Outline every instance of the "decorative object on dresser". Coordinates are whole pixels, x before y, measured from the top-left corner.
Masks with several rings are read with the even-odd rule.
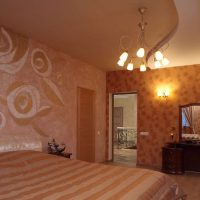
[[[166,173],[177,174],[182,174],[184,173],[183,156],[183,149],[180,147],[178,147],[177,148],[176,143],[169,143],[164,147],[162,149],[162,171]]]
[[[52,139],[52,141],[48,142],[48,153],[51,154],[52,154],[65,157],[68,158],[70,158],[72,154],[73,153],[69,153],[65,152],[66,148],[66,145],[64,144],[60,145],[57,143],[56,143],[55,139]]]

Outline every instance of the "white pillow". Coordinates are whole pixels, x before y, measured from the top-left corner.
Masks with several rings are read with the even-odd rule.
[[[0,152],[4,152],[15,151],[27,150],[42,151],[42,143],[38,137],[28,133],[26,134],[18,134],[12,135],[14,134],[3,136],[1,134],[0,141]]]

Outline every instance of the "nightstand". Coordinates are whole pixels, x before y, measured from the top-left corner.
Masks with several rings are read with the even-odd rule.
[[[177,174],[183,174],[184,172],[183,155],[183,149],[178,147],[170,147],[167,146],[162,148],[162,171],[166,173]]]

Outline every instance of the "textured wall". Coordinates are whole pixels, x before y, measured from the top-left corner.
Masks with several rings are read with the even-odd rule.
[[[68,150],[72,152],[74,157],[76,156],[76,129],[77,123],[76,119],[77,109],[77,87],[82,87],[95,90],[96,94],[96,98],[95,102],[96,108],[96,117],[95,131],[100,131],[100,135],[96,135],[96,161],[103,161],[105,154],[105,104],[106,78],[105,73],[87,64],[72,58],[65,54],[56,51],[32,40],[21,36],[1,27],[0,34],[0,81],[1,85],[0,90],[0,137],[1,141],[10,138],[15,138],[21,136],[25,136],[36,137],[43,141],[44,150],[48,139],[54,137],[58,142],[67,144]]]
[[[153,70],[142,73],[137,70],[132,71],[134,72],[124,71],[108,72],[107,75],[107,145],[108,143],[108,109],[109,93],[137,91],[138,95],[138,133],[142,131],[149,132],[149,136],[142,136],[138,135],[138,164],[143,165],[147,165],[153,167],[161,167],[161,148],[165,143],[170,141],[169,133],[170,133],[172,127],[175,127],[176,140],[178,140],[179,132],[179,105],[195,102],[200,102],[200,65],[196,65],[192,66],[184,66],[184,67]],[[157,89],[161,87],[169,87],[170,91],[170,95],[167,100],[162,99],[157,96]]]
[[[126,127],[132,127],[137,128],[137,96],[135,95],[131,95],[133,96],[127,96],[127,98],[120,98],[118,97],[114,99],[114,107],[123,107],[123,126]]]

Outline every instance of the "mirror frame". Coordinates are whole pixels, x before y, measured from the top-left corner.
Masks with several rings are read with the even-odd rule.
[[[182,108],[192,106],[200,106],[200,103],[188,103],[190,104],[180,105],[179,106],[179,142],[180,142],[184,141],[182,139]]]

